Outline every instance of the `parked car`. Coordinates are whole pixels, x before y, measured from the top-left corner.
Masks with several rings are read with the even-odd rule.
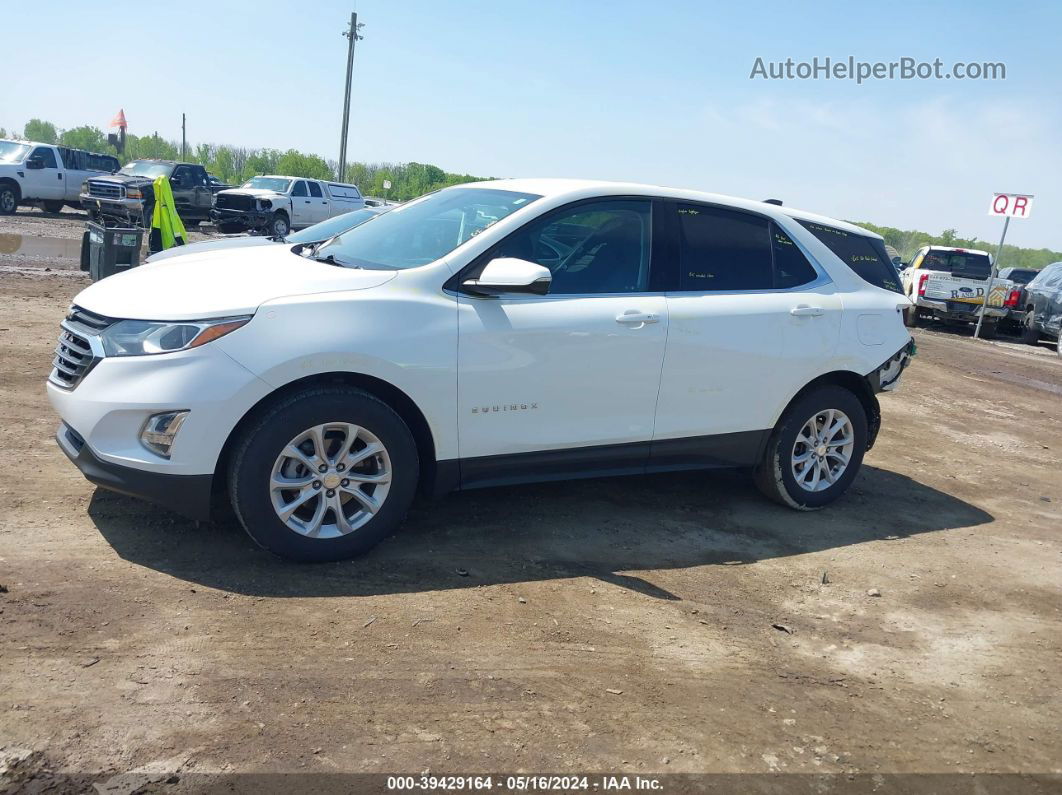
[[[1056,347],[1062,357],[1062,261],[1046,265],[1025,287],[1025,311],[1023,331],[1023,340],[1030,344],[1037,344],[1043,335],[1056,340]]]
[[[60,212],[64,205],[79,206],[79,188],[87,177],[112,173],[119,168],[119,161],[111,156],[65,147],[26,141],[0,140],[0,215],[12,215],[20,204],[39,204],[48,212]]]
[[[400,524],[418,487],[429,493],[524,482],[731,466],[753,468],[757,485],[771,499],[801,511],[825,507],[848,489],[881,425],[877,394],[894,388],[914,349],[900,313],[907,305],[879,236],[850,224],[760,202],[667,188],[576,180],[502,180],[450,187],[398,207],[317,247],[275,246],[205,252],[114,275],[81,291],[63,325],[47,392],[62,421],[57,442],[90,481],[206,519],[213,489],[226,487],[240,521],[256,542],[280,555],[303,560],[334,560],[366,551]]]
[[[992,270],[992,259],[986,251],[933,245],[924,247],[917,252],[910,265],[901,272],[904,292],[913,301],[905,316],[907,326],[917,326],[934,318],[949,322],[975,323],[983,311],[982,336],[993,336],[1001,319],[1007,316],[1017,297],[1011,295],[1014,284],[997,276],[993,281],[991,295],[986,299],[985,293]]]
[[[276,237],[285,237],[290,230],[302,228],[340,214],[364,207],[367,203],[355,185],[285,176],[265,175],[254,177],[239,188],[219,192],[212,216],[217,222],[221,231],[259,230]]]
[[[1020,333],[1024,326],[1026,299],[1025,287],[1040,271],[1029,268],[1007,267],[999,269],[997,278],[1010,282],[1012,286],[1005,302],[1008,311],[1005,317],[1000,320],[1000,325],[1010,332]]]
[[[234,248],[255,247],[282,244],[311,245],[323,242],[387,211],[387,208],[374,208],[366,207],[359,210],[352,211],[311,226],[282,238],[259,235],[239,235],[197,242],[157,252],[146,258],[145,264],[176,257]]]
[[[143,159],[130,162],[112,176],[91,178],[85,181],[80,196],[80,202],[94,220],[99,218],[125,224],[133,223],[149,228],[154,205],[154,180],[161,175],[169,179],[178,215],[186,225],[195,225],[208,218],[214,201],[207,173],[202,165],[172,161]]]

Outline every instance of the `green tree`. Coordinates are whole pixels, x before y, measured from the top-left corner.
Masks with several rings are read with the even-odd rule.
[[[5,129],[1,127],[0,128],[0,139],[7,138],[7,133]]]
[[[285,175],[304,177],[313,179],[330,180],[335,178],[327,163],[317,155],[308,155],[292,149],[284,153],[277,162],[276,167],[278,173]]]
[[[62,131],[58,141],[61,145],[77,149],[81,149],[93,152],[102,152],[106,146],[106,138],[101,130],[92,126],[86,125]]]
[[[35,118],[27,122],[24,128],[24,137],[28,140],[42,143],[55,144],[58,140],[58,136],[56,128],[52,123]]]

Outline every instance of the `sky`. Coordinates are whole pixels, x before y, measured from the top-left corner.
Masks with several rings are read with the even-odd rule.
[[[92,3],[52,0],[43,14],[39,4],[11,4],[3,13],[5,30],[35,33],[4,37],[5,62],[16,65],[0,83],[0,127],[18,130],[33,116],[66,128],[88,123],[102,128],[123,107],[132,132],[180,139],[180,113],[187,113],[189,141],[301,150],[337,159],[346,61],[345,28],[352,10],[364,24],[355,57],[349,151],[350,160],[433,163],[449,171],[486,176],[563,176],[646,182],[760,199],[771,197],[828,216],[937,233],[951,227],[963,235],[998,241],[1003,221],[987,216],[991,195],[997,191],[1035,194],[1032,216],[1011,224],[1007,243],[1062,250],[1062,66],[1058,54],[1062,3],[917,2],[644,2],[573,0],[427,2],[421,0],[183,1],[178,25],[165,3],[121,2]],[[903,80],[881,81],[749,79],[756,59],[808,61],[815,57],[890,62],[906,56],[922,61],[1004,62],[1006,80]]]

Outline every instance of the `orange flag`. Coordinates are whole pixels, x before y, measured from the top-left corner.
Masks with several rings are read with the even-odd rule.
[[[117,127],[125,130],[128,125],[124,113],[124,109],[120,109],[117,115],[112,120],[110,124],[111,127]]]

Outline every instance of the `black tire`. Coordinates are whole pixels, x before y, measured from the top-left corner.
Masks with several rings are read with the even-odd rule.
[[[217,228],[220,233],[225,234],[237,234],[245,231],[245,227],[241,224],[237,223],[219,223]]]
[[[788,408],[772,434],[761,462],[754,472],[754,480],[759,490],[772,501],[799,510],[816,510],[834,501],[846,491],[858,472],[866,450],[867,438],[867,417],[861,401],[849,390],[839,386],[829,385],[814,389],[800,398]],[[830,409],[843,411],[850,420],[853,431],[853,447],[848,464],[835,483],[820,491],[809,491],[798,485],[792,466],[792,456],[800,431],[811,418]]]
[[[904,322],[906,326],[912,328],[919,327],[922,323],[919,314],[918,306],[911,306],[904,310]]]
[[[995,339],[998,334],[998,321],[994,320],[983,320],[981,328],[980,337],[983,339]]]
[[[267,232],[270,236],[281,238],[286,237],[291,231],[290,222],[286,213],[277,210],[274,214],[267,228]]]
[[[320,562],[346,559],[366,552],[395,530],[404,518],[415,494],[419,475],[419,461],[416,445],[406,424],[391,408],[375,397],[358,388],[337,387],[311,387],[287,396],[270,406],[245,429],[236,443],[229,471],[230,498],[237,517],[251,538],[262,547],[284,558],[308,562]],[[319,424],[348,421],[373,434],[386,449],[391,471],[389,490],[379,510],[369,521],[350,533],[332,538],[311,538],[288,527],[273,509],[269,486],[274,464],[283,449],[302,432]]]
[[[16,212],[20,198],[20,192],[17,186],[11,182],[0,183],[0,215],[11,215]]]
[[[49,213],[57,214],[61,212],[64,206],[64,201],[52,201],[50,200],[42,202],[44,210]]]
[[[1040,332],[1036,327],[1032,307],[1027,310],[1023,323],[1021,335],[1021,341],[1026,344],[1033,345],[1038,344],[1040,337]]]

